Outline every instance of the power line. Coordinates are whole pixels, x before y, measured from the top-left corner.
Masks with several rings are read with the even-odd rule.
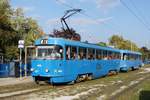
[[[140,22],[145,26],[145,29],[146,27],[149,32],[150,32],[150,30],[149,25],[148,27],[146,23],[145,25],[145,23],[133,10],[128,7],[126,3],[122,0],[119,1],[123,4],[121,5],[125,6],[130,12],[130,13],[134,15],[139,21]]]
[[[133,1],[134,0],[130,0],[131,3],[139,15],[147,25],[150,25],[150,24],[146,19],[144,15],[143,17],[143,13],[142,15],[141,10],[139,10]]]
[[[85,13],[85,10],[84,13],[82,9],[82,12],[79,13],[91,19],[95,22],[101,24],[101,22],[100,22],[92,16],[89,15]],[[55,0],[64,6],[68,7],[69,8],[74,9],[75,7],[70,6],[70,5],[59,0]],[[112,29],[122,33],[121,31],[116,28],[117,29],[112,28],[115,26],[111,26]],[[106,25],[104,22],[102,23]],[[109,26],[107,25],[107,27],[111,27]]]
[[[74,9],[75,8],[69,5],[70,4],[65,3],[60,0],[54,0],[61,4],[67,7]]]

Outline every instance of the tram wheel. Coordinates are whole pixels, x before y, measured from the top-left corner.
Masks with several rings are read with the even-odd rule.
[[[87,76],[87,80],[92,80],[93,78],[92,74],[90,74]]]

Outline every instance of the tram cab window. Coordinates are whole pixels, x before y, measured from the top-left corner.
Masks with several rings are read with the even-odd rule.
[[[63,48],[60,46],[56,45],[53,45],[49,46],[37,46],[37,58],[42,59],[53,59],[51,60],[58,59],[62,59],[63,57]]]
[[[86,48],[79,47],[79,53],[78,58],[82,60],[83,59],[87,59],[86,55],[87,51]]]
[[[73,46],[66,46],[66,59],[68,60],[72,60],[77,59],[77,48]]]
[[[87,55],[89,57],[86,57],[90,60],[95,59],[95,49],[90,49],[89,47]]]

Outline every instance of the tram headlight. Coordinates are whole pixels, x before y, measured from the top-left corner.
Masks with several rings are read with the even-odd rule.
[[[49,69],[46,68],[45,71],[46,73],[49,72]]]
[[[34,70],[34,68],[29,69],[31,70],[32,73]]]

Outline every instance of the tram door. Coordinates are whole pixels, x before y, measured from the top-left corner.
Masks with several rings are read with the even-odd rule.
[[[71,75],[75,75],[77,73],[77,69],[79,64],[77,60],[78,60],[77,51],[77,47],[73,46],[66,46],[66,74]]]

